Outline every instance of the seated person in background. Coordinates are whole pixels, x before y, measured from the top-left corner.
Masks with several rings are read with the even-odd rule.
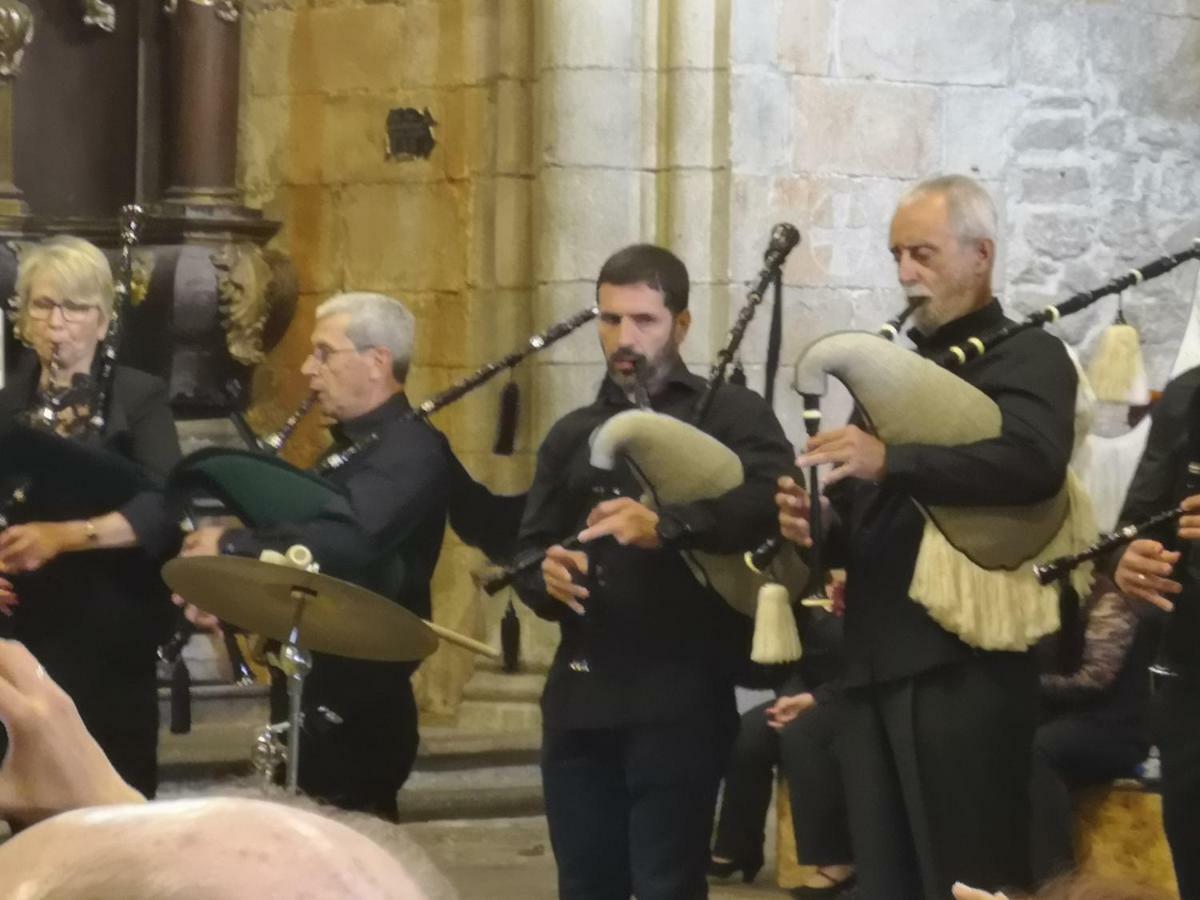
[[[841,775],[832,747],[837,713],[835,679],[841,668],[841,618],[818,609],[801,609],[798,616],[805,649],[800,661],[784,669],[785,675],[776,700],[758,705],[744,713],[726,775],[708,874],[726,878],[740,870],[744,882],[752,881],[763,863],[764,824],[774,783],[773,768],[779,765],[788,785],[798,857],[804,864],[818,866],[794,895],[802,897],[833,897],[850,884],[853,872]]]
[[[29,828],[0,845],[0,896],[37,900],[106,897],[136,900],[177,897],[257,900],[262,897],[363,898],[426,900],[428,895],[387,851],[347,827],[314,814],[263,801],[232,798],[211,798],[150,803],[120,778],[82,722],[71,700],[20,643],[0,640],[0,718],[11,734],[9,752],[0,768],[0,817]]]
[[[1040,685],[1043,719],[1035,734],[1031,788],[1031,859],[1037,883],[1074,868],[1071,790],[1135,775],[1135,766],[1146,757],[1148,749],[1146,714],[1149,698],[1149,680],[1146,670],[1152,658],[1154,643],[1149,623],[1140,621],[1140,611],[1118,592],[1111,580],[1099,577],[1083,611],[1085,625],[1082,654],[1075,669],[1065,675],[1053,671],[1057,666],[1043,655]],[[1038,651],[1058,646],[1056,636]]]

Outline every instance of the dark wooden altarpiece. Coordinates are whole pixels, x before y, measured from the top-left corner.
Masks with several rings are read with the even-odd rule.
[[[115,254],[119,238],[118,210],[131,201],[143,205],[142,243],[136,251],[134,305],[128,312],[121,353],[124,362],[169,378],[175,411],[185,417],[223,416],[244,395],[250,371],[286,327],[295,301],[295,276],[286,256],[262,248],[279,226],[243,204],[236,183],[241,0],[4,0],[0,0],[0,299],[11,295],[21,245],[57,233],[79,234]],[[9,329],[7,360],[11,362],[16,345]]]

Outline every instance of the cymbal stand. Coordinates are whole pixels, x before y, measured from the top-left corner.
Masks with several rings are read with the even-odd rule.
[[[300,734],[303,716],[301,704],[305,679],[312,669],[312,655],[300,646],[300,625],[306,602],[314,594],[302,588],[294,587],[291,592],[291,596],[296,605],[292,624],[287,641],[282,645],[279,657],[279,667],[288,679],[288,697],[289,701],[288,732],[286,759],[286,788],[291,793],[298,793],[298,774],[300,750]]]

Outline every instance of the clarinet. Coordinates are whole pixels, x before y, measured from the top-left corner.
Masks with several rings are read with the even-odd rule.
[[[1033,566],[1033,571],[1040,585],[1048,585],[1063,578],[1084,562],[1095,560],[1112,550],[1137,538],[1142,534],[1162,524],[1178,519],[1185,512],[1179,507],[1173,507],[1156,513],[1137,523],[1127,525],[1099,537],[1094,543],[1084,550],[1076,554],[1062,556]],[[1200,464],[1190,463],[1188,467],[1189,476],[1194,477],[1200,472]]]
[[[1158,526],[1178,519],[1184,512],[1181,506],[1175,506],[1156,512],[1139,522],[1128,524],[1100,536],[1093,544],[1076,554],[1065,555],[1034,566],[1033,571],[1040,584],[1046,585],[1063,578],[1082,563],[1094,560],[1152,530]],[[1195,417],[1200,414],[1200,389],[1193,396],[1189,405],[1189,443],[1192,460],[1188,463],[1185,487],[1185,497],[1200,493],[1200,426]]]
[[[31,427],[54,431],[56,422],[61,411],[64,398],[69,386],[60,384],[60,364],[56,352],[50,359],[47,365],[47,385],[44,395],[44,401],[40,407],[26,411],[26,420]]]

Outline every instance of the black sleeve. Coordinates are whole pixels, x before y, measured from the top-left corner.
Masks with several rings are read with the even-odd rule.
[[[1197,387],[1195,378],[1180,378],[1168,384],[1159,402],[1152,412],[1151,427],[1144,450],[1129,487],[1119,518],[1121,524],[1137,522],[1178,502],[1179,479],[1186,465],[1188,413],[1192,398]],[[1173,539],[1175,523],[1166,523],[1157,538]]]
[[[753,548],[765,538],[779,531],[774,496],[777,478],[793,469],[794,451],[772,409],[760,396],[746,389],[725,385],[721,404],[710,411],[705,429],[737,454],[743,465],[745,479],[741,485],[718,497],[686,504],[665,505],[659,513],[673,518],[683,525],[683,534],[675,546],[715,553],[737,553]]]
[[[153,477],[164,480],[181,456],[175,422],[168,403],[166,383],[158,379],[151,379],[141,397],[130,404],[126,412],[129,430],[129,455]],[[168,502],[163,491],[157,488],[139,492],[117,510],[129,523],[143,552],[151,558],[163,558],[177,551],[181,537],[179,525],[180,511]]]
[[[563,539],[574,525],[577,514],[565,488],[569,460],[578,440],[584,437],[582,432],[577,434],[569,418],[560,421],[550,432],[539,449],[535,474],[527,498],[518,537],[517,561],[542,551]],[[574,614],[569,608],[549,595],[546,590],[540,567],[535,567],[514,579],[514,586],[521,600],[541,618],[557,621]]]
[[[997,438],[951,447],[916,444],[893,445],[887,448],[885,480],[922,503],[949,505],[1002,505],[1032,503],[1052,497],[1062,486],[1072,450],[1077,376],[1063,345],[1047,335],[1044,339],[1024,340],[1005,349],[1004,364],[991,384],[981,384],[981,389],[996,402],[1002,415],[1001,435]]]

